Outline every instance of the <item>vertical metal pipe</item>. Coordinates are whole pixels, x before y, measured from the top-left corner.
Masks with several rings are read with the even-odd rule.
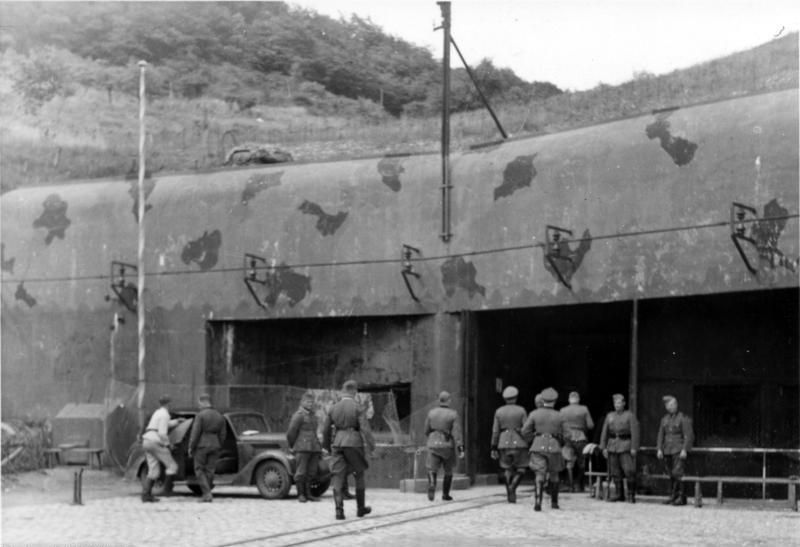
[[[138,274],[137,285],[138,348],[138,398],[137,402],[138,414],[140,428],[144,426],[144,413],[143,406],[146,382],[145,365],[146,346],[145,333],[145,302],[144,298],[145,282],[145,265],[144,260],[145,238],[145,192],[144,188],[145,168],[145,146],[146,140],[145,117],[145,109],[146,97],[145,80],[146,62],[141,60],[138,64],[140,71],[139,102],[139,124],[140,128],[139,143],[138,203],[138,242],[137,265]]]
[[[630,365],[629,372],[629,409],[635,415],[637,415],[638,399],[637,395],[638,391],[638,299],[634,297],[633,301],[631,317]]]
[[[443,58],[442,65],[443,69],[442,110],[441,153],[442,163],[442,215],[441,238],[445,243],[451,239],[451,214],[450,193],[451,187],[450,176],[450,65],[451,23],[451,6],[449,1],[444,2],[438,2],[442,13],[443,45]]]

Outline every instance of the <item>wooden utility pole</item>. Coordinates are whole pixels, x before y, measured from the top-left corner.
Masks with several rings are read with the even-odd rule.
[[[138,214],[137,295],[138,341],[138,392],[137,407],[140,428],[144,426],[144,413],[143,406],[146,383],[145,365],[146,347],[145,322],[145,302],[144,298],[145,282],[145,258],[144,254],[145,246],[145,191],[144,187],[145,171],[145,147],[146,143],[145,110],[146,99],[145,74],[147,63],[141,60],[138,64],[140,69],[139,108],[139,123],[140,127],[139,144],[138,200]]]
[[[451,239],[451,202],[450,143],[450,55],[451,33],[451,3],[448,1],[438,2],[442,15],[443,45],[443,61],[442,120],[441,145],[442,171],[442,222],[440,238],[446,243]]]

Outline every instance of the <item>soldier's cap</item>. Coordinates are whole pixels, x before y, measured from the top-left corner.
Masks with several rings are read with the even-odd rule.
[[[619,400],[624,401],[625,401],[625,396],[622,394],[618,393],[612,395],[612,399],[615,401]]]
[[[535,405],[538,406],[542,404],[543,404],[543,400],[542,395],[541,393],[537,394],[536,395],[534,401]]]
[[[517,397],[519,393],[517,388],[513,386],[509,386],[504,389],[502,393],[502,397],[505,399],[513,399]]]
[[[169,395],[165,394],[160,397],[158,401],[160,405],[164,405],[170,403],[171,399]]]
[[[671,402],[669,401],[673,401],[677,402],[677,400],[674,396],[670,395],[666,395],[662,397],[662,399],[665,404]]]
[[[572,391],[571,393],[570,391],[568,398],[571,399],[575,398],[576,399],[580,399],[580,396],[578,392],[576,391]]]
[[[446,391],[442,391],[439,395],[438,397],[439,403],[449,403],[451,399],[451,397],[450,393]]]
[[[549,387],[541,392],[542,399],[544,403],[554,403],[558,398],[558,393],[554,388]]]
[[[349,380],[343,383],[343,391],[352,392],[356,392],[358,388],[358,383],[354,380]]]

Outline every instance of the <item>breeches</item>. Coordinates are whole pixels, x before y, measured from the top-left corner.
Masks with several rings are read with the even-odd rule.
[[[316,477],[318,469],[320,454],[319,452],[296,452],[295,455],[296,466],[295,479],[307,476]]]
[[[344,488],[347,475],[351,473],[355,474],[356,489],[361,490],[365,489],[364,471],[369,467],[362,447],[334,447],[330,462],[330,466],[332,474],[332,484],[334,491],[340,491]]]
[[[499,449],[499,463],[501,468],[506,469],[515,469],[522,472],[528,465],[528,457],[527,449],[524,448],[520,449],[515,449]]]
[[[426,465],[428,472],[437,473],[440,468],[444,468],[444,475],[448,476],[453,474],[453,469],[456,463],[456,456],[453,448],[429,448],[426,460]]]
[[[612,478],[618,479],[625,478],[635,478],[635,462],[630,452],[614,453],[609,451],[608,456],[608,460],[609,472]]]
[[[169,448],[155,441],[148,439],[143,439],[142,446],[145,453],[148,466],[148,478],[154,480],[158,479],[160,472],[160,468],[159,463],[164,464],[166,475],[176,475],[178,467],[170,452]]]
[[[680,458],[679,454],[672,455],[665,455],[663,460],[666,471],[669,476],[674,479],[679,479],[683,477],[685,472],[685,459]]]
[[[208,493],[213,485],[213,478],[216,465],[220,452],[219,448],[200,447],[195,450],[193,456],[193,462],[195,475],[199,482],[204,493]]]
[[[545,476],[549,472],[551,476],[551,480],[558,481],[558,475],[564,467],[563,458],[560,451],[555,453],[535,452],[530,453],[529,467],[536,475],[537,480],[544,480]]]
[[[567,469],[576,467],[579,469],[583,469],[584,464],[583,451],[586,445],[588,444],[587,441],[573,441],[566,444],[565,445],[562,451],[565,461]]]

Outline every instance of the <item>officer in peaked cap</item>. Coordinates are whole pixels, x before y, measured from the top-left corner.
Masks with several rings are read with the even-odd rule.
[[[560,413],[563,415],[568,434],[566,438],[563,453],[566,464],[571,491],[575,492],[575,481],[577,481],[579,491],[583,492],[583,474],[584,462],[583,451],[588,443],[588,431],[594,428],[594,423],[587,407],[580,404],[580,396],[578,392],[574,391],[569,394],[569,405],[560,409]]]
[[[530,461],[529,465],[536,475],[535,484],[535,500],[534,511],[541,511],[545,477],[549,471],[550,479],[551,508],[558,510],[559,474],[563,467],[562,446],[565,433],[564,418],[554,407],[559,394],[552,388],[546,388],[541,394],[543,406],[532,411],[523,426],[522,433],[523,438],[532,440],[530,448]]]
[[[497,409],[494,416],[491,443],[491,457],[499,462],[502,469],[504,469],[507,497],[508,503],[516,503],[516,490],[523,478],[527,463],[527,454],[528,444],[523,438],[521,433],[527,414],[524,408],[516,403],[518,395],[518,389],[513,386],[507,386],[502,393],[505,404]]]
[[[663,461],[667,472],[670,478],[671,490],[670,498],[663,504],[685,505],[686,501],[682,479],[684,475],[685,461],[692,446],[694,437],[691,419],[679,411],[677,399],[671,395],[665,395],[663,399],[667,413],[661,420],[657,437],[657,458]]]
[[[451,396],[447,391],[443,391],[438,395],[439,406],[430,410],[426,418],[424,426],[424,433],[427,439],[426,445],[428,450],[426,464],[428,475],[428,487],[427,494],[430,501],[434,501],[438,469],[443,467],[444,473],[442,492],[442,500],[451,501],[450,491],[452,483],[453,469],[456,463],[456,457],[464,457],[464,451],[460,420],[457,412],[450,408]]]
[[[628,502],[635,503],[636,473],[636,466],[635,457],[639,447],[639,424],[633,413],[625,409],[625,397],[621,394],[614,394],[612,397],[615,410],[608,413],[604,421],[600,443],[603,454],[608,460],[609,472],[614,481],[616,488],[615,495],[607,501],[617,502],[623,499],[623,486],[626,493]]]

